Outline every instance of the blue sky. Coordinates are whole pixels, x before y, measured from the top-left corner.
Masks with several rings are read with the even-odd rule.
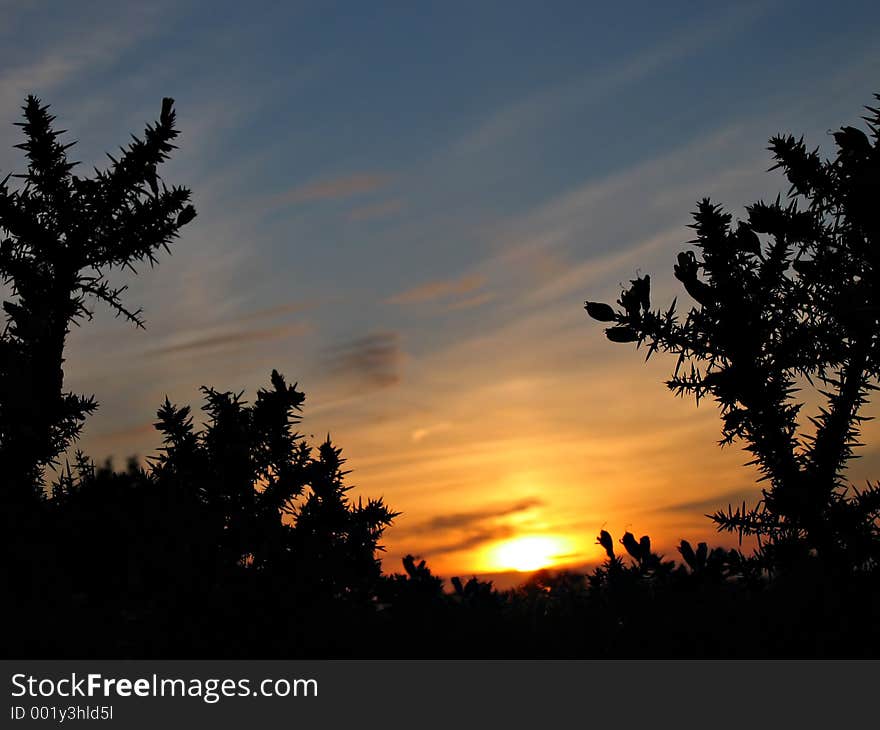
[[[83,444],[94,457],[154,454],[158,441],[149,427],[161,398],[198,403],[198,385],[254,392],[276,367],[307,390],[304,432],[319,437],[329,431],[348,454],[358,493],[383,495],[404,514],[388,536],[390,560],[417,549],[443,571],[490,569],[492,546],[521,533],[561,535],[573,559],[595,559],[593,539],[603,525],[675,539],[715,537],[697,505],[756,493],[741,452],[717,450],[718,420],[713,409],[674,400],[661,384],[670,363],[643,363],[640,355],[608,343],[581,310],[584,298],[611,300],[637,270],[653,274],[657,302],[676,295],[670,264],[689,237],[686,225],[696,200],[708,194],[733,209],[785,188],[767,169],[766,139],[788,130],[828,149],[830,130],[855,121],[880,85],[880,9],[871,3],[226,3],[0,2],[5,60],[0,75],[0,171],[21,170],[16,122],[25,93],[50,102],[86,171],[157,115],[163,95],[175,97],[182,136],[164,179],[191,187],[199,216],[157,268],[128,278],[131,304],[145,308],[147,332],[133,330],[104,312],[71,336],[66,381],[74,391],[96,393],[102,409],[89,423]]]

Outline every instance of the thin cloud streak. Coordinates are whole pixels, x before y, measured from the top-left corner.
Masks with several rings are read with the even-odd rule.
[[[678,513],[692,517],[696,515],[702,517],[709,512],[713,512],[731,505],[735,508],[741,506],[744,502],[751,507],[763,498],[761,492],[753,486],[746,488],[728,491],[701,498],[673,503],[657,507],[654,511],[658,513]]]
[[[149,355],[166,355],[205,350],[213,350],[221,348],[238,347],[260,341],[302,336],[310,330],[308,326],[302,323],[254,330],[242,330],[205,337],[177,344],[165,346],[148,351]]]
[[[446,312],[451,312],[472,309],[480,307],[492,301],[495,296],[491,293],[487,292],[475,296],[450,303],[446,308]]]
[[[387,303],[394,304],[416,304],[434,301],[440,299],[472,293],[482,287],[486,281],[486,276],[479,274],[468,274],[456,279],[429,281],[406,290],[387,299]]]
[[[106,442],[128,441],[134,438],[142,437],[148,434],[156,433],[156,429],[153,421],[98,434],[93,438]]]
[[[41,55],[38,60],[16,66],[6,66],[0,74],[0,101],[8,101],[10,96],[18,96],[24,93],[38,93],[53,89],[77,76],[112,62],[126,49],[151,33],[160,14],[156,8],[150,10],[127,7],[123,20],[117,19],[95,25],[90,23],[84,34],[77,34],[75,39],[59,44],[54,44],[50,52]]]
[[[494,113],[476,128],[452,144],[446,154],[459,157],[470,157],[490,146],[499,145],[547,121],[549,116],[561,116],[587,101],[597,104],[620,87],[642,80],[666,66],[700,51],[721,38],[732,35],[754,23],[771,8],[773,4],[753,2],[726,11],[723,19],[714,14],[697,28],[688,30],[671,39],[663,41],[634,58],[622,61],[616,60],[605,69],[590,73],[587,77],[564,81],[519,100]]]
[[[358,173],[350,175],[315,181],[301,185],[272,197],[269,202],[270,207],[276,207],[303,203],[345,199],[374,192],[386,186],[392,180],[390,175],[379,173]]]
[[[411,432],[411,440],[415,443],[419,443],[430,436],[452,429],[452,423],[444,422],[425,427],[420,427]]]
[[[317,302],[292,302],[294,303],[282,304],[264,308],[245,313],[236,318],[232,319],[230,323],[241,323],[263,319],[272,319],[293,314],[300,314],[312,310],[317,306]]]
[[[516,533],[516,528],[510,525],[497,525],[499,526],[484,527],[459,539],[434,545],[429,545],[422,551],[425,555],[431,558],[473,550],[481,546],[513,537]]]
[[[484,522],[524,512],[544,505],[546,501],[537,497],[530,497],[508,505],[495,506],[473,511],[439,515],[428,520],[398,531],[398,535],[413,533],[419,534],[432,533],[458,529],[467,529]]]

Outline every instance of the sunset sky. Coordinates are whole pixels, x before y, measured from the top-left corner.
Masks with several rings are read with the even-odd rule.
[[[676,399],[662,384],[673,363],[608,342],[582,309],[585,298],[611,302],[636,272],[652,274],[655,305],[679,295],[671,265],[690,237],[690,212],[706,194],[741,216],[743,205],[788,189],[770,165],[765,141],[776,132],[792,132],[829,151],[829,131],[857,121],[880,87],[880,6],[865,2],[654,3],[512,2],[357,3],[1,2],[0,171],[20,172],[18,109],[28,92],[51,104],[85,174],[158,115],[163,95],[175,97],[181,138],[163,178],[192,188],[198,216],[155,269],[112,279],[130,283],[129,304],[143,307],[148,329],[138,331],[101,309],[69,338],[67,389],[96,395],[101,409],[88,423],[82,445],[95,459],[155,454],[160,440],[151,425],[162,398],[200,406],[199,385],[254,394],[275,367],[307,392],[302,431],[316,443],[329,432],[348,458],[354,495],[383,496],[401,515],[386,535],[386,571],[400,570],[400,556],[417,552],[441,576],[598,561],[597,532],[648,534],[670,558],[679,539],[722,541],[704,513],[759,496],[743,451],[717,448],[720,424],[715,406]],[[876,475],[880,454],[872,438],[850,474],[857,483]]]

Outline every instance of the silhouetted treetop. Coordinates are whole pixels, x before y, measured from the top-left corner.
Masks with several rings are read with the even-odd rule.
[[[769,538],[771,548],[798,543],[825,555],[845,556],[852,566],[878,558],[877,516],[880,509],[880,490],[848,491],[843,472],[858,443],[862,409],[880,374],[880,117],[879,110],[869,107],[866,119],[871,137],[855,127],[844,127],[833,135],[838,154],[827,160],[790,135],[772,137],[769,148],[777,168],[781,168],[791,185],[788,201],[758,202],[747,207],[747,220],[734,222],[731,215],[707,199],[700,201],[694,216],[694,249],[679,253],[673,272],[695,303],[681,318],[674,303],[666,310],[651,309],[649,276],[638,276],[621,295],[616,307],[588,301],[585,309],[592,318],[611,324],[605,335],[612,341],[645,345],[649,357],[657,351],[674,354],[678,360],[667,386],[677,394],[712,398],[721,406],[724,445],[742,439],[769,485],[757,507],[718,512],[713,518],[721,528]],[[813,428],[802,428],[798,418],[804,404],[795,397],[800,386],[815,383],[824,404],[809,421]]]
[[[84,317],[91,317],[89,299],[101,301],[138,326],[144,326],[140,310],[129,308],[122,299],[126,286],[113,287],[106,277],[112,269],[131,268],[139,262],[155,263],[158,249],[168,249],[182,227],[196,217],[188,189],[176,186],[166,187],[157,170],[175,148],[176,129],[173,100],[164,98],[159,119],[111,159],[111,165],[90,178],[77,177],[67,153],[74,143],[63,143],[47,106],[29,95],[23,108],[25,121],[18,123],[27,139],[17,146],[26,153],[27,173],[7,176],[0,184],[0,277],[11,290],[14,299],[2,303],[7,322],[0,341],[0,468],[20,501],[40,497],[43,467],[50,466],[77,436],[87,415],[97,407],[93,398],[63,393],[63,351],[69,328]],[[23,181],[16,191],[8,187],[12,177]]]
[[[218,546],[225,562],[233,566],[245,560],[253,569],[284,569],[312,595],[337,596],[368,592],[380,575],[379,539],[396,515],[381,499],[349,501],[341,452],[328,438],[314,450],[296,430],[305,396],[273,369],[270,388],[259,390],[254,404],[246,403],[242,393],[222,392],[203,387],[207,419],[203,428],[196,430],[189,406],[177,407],[166,400],[158,412],[157,428],[163,435],[164,447],[149,471],[157,485],[192,494],[203,504],[215,523]]]
[[[155,251],[167,247],[178,235],[179,229],[194,218],[195,210],[189,203],[190,191],[179,186],[166,187],[158,174],[158,168],[176,147],[172,141],[178,136],[172,99],[164,98],[159,120],[147,126],[142,139],[137,137],[115,157],[108,154],[112,166],[105,170],[96,169],[94,178],[81,178],[71,173],[77,163],[68,161],[67,152],[75,143],[62,144],[58,139],[65,131],[53,129],[54,118],[35,96],[29,96],[23,109],[25,121],[18,123],[28,140],[15,146],[25,151],[28,162],[27,174],[7,176],[0,187],[0,225],[9,235],[0,251],[0,272],[20,296],[26,296],[26,279],[68,273],[72,279],[76,317],[89,314],[84,301],[90,295],[109,304],[115,311],[141,326],[140,312],[126,310],[120,297],[125,288],[111,289],[105,278],[107,270],[116,267],[133,268],[134,262],[156,262]],[[10,192],[6,185],[11,177],[23,179],[22,189]]]

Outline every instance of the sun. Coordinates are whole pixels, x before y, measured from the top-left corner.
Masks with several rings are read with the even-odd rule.
[[[501,543],[494,548],[490,557],[491,563],[499,569],[526,572],[532,571],[551,566],[558,562],[561,555],[568,551],[568,546],[566,541],[560,538],[551,536],[524,536]]]

